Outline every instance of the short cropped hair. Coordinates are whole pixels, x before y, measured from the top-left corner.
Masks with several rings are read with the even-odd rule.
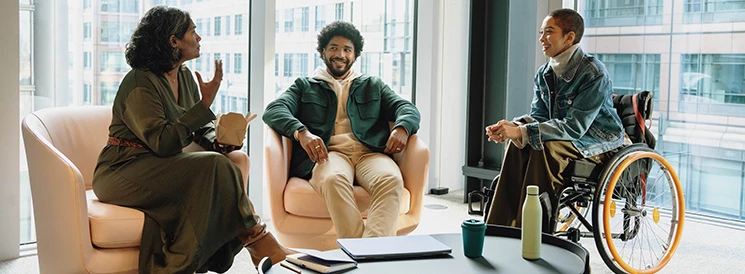
[[[562,29],[564,34],[566,34],[572,31],[575,32],[575,37],[572,44],[576,44],[580,42],[584,32],[584,23],[583,19],[579,13],[574,10],[564,8],[566,9],[558,9],[550,12],[548,16],[554,18],[558,26]]]
[[[158,75],[168,71],[172,70],[181,58],[181,53],[179,49],[172,47],[169,41],[169,37],[173,35],[182,40],[192,23],[189,13],[173,7],[169,7],[160,5],[162,6],[156,6],[147,11],[135,30],[126,46],[125,53],[126,61],[133,69],[137,68],[146,69]]]
[[[317,36],[318,42],[317,51],[321,54],[332,38],[336,36],[341,36],[350,40],[354,45],[355,57],[360,57],[364,44],[364,39],[357,28],[351,23],[343,21],[334,21],[323,28]]]

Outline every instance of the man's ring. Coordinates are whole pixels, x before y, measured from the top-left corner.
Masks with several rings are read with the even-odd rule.
[[[503,138],[503,135],[502,134],[498,134],[499,139],[500,138]]]
[[[319,149],[320,147],[320,145],[318,145],[314,147],[316,148],[314,149]]]
[[[397,151],[400,151],[402,149],[400,148],[396,148]]]

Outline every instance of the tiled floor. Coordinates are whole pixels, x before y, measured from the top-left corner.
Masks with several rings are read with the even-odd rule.
[[[727,226],[689,216],[685,225],[682,241],[678,250],[670,262],[661,273],[744,273],[745,263],[745,227]],[[459,233],[462,220],[481,217],[468,215],[466,204],[462,203],[462,192],[458,191],[442,196],[425,195],[424,206],[421,223],[412,234]],[[10,261],[0,262],[0,273],[38,273],[38,264],[36,256],[29,256]],[[580,243],[590,252],[592,273],[611,273],[606,267],[597,253],[594,242],[590,239],[583,239]],[[248,254],[245,250],[237,256],[233,267],[227,273],[235,274],[242,273],[256,273],[250,261]]]

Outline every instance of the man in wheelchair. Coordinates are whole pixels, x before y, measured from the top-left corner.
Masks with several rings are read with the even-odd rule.
[[[624,143],[624,129],[612,101],[612,82],[604,65],[593,56],[585,53],[579,46],[584,30],[583,18],[575,11],[570,9],[560,9],[551,12],[544,20],[539,31],[539,40],[544,54],[550,61],[540,67],[535,76],[530,114],[515,118],[511,121],[502,120],[485,128],[489,140],[505,144],[507,148],[500,175],[485,219],[488,224],[494,224],[521,227],[522,204],[526,196],[526,186],[537,185],[550,204],[550,208],[557,208],[558,195],[564,183],[564,172],[571,161],[581,159],[600,165],[608,161]],[[544,212],[543,232],[552,233],[554,228],[550,217],[553,212]]]

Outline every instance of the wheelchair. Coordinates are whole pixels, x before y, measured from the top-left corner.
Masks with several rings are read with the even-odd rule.
[[[584,160],[573,160],[564,172],[564,186],[558,193],[558,205],[551,205],[548,199],[542,199],[544,218],[549,218],[549,231],[576,243],[582,237],[593,238],[601,257],[607,266],[615,273],[655,273],[662,269],[670,260],[677,248],[681,238],[685,215],[683,191],[678,178],[670,163],[653,149],[656,141],[644,122],[650,119],[652,110],[652,92],[644,91],[636,94],[613,96],[614,106],[622,120],[625,131],[632,143],[623,147],[603,166]],[[488,188],[484,188],[479,195],[487,198],[484,208],[488,209],[493,192],[496,188],[497,176]]]

